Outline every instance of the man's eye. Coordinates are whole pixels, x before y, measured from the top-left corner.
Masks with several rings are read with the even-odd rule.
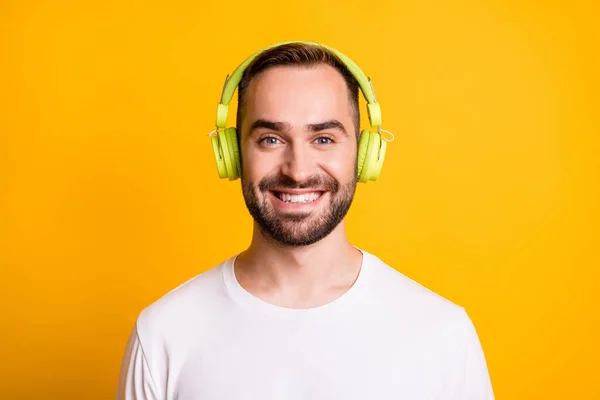
[[[318,144],[330,144],[332,141],[332,139],[328,137],[320,137],[316,139],[316,140]]]
[[[265,137],[260,140],[260,142],[265,144],[268,145],[276,145],[279,139],[275,137]]]

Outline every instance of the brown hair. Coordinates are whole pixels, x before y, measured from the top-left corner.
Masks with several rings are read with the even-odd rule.
[[[353,108],[354,113],[353,117],[357,140],[359,136],[360,118],[358,98],[358,92],[359,86],[356,79],[342,61],[332,52],[322,46],[300,43],[290,43],[266,50],[257,56],[249,65],[244,72],[238,87],[238,101],[236,126],[238,127],[238,140],[241,133],[242,122],[245,103],[245,98],[247,89],[253,78],[262,72],[269,68],[279,66],[290,66],[295,65],[308,67],[320,64],[325,64],[333,67],[341,74],[345,81],[349,92],[349,98]]]

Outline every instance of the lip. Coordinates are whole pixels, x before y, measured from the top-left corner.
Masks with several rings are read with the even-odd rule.
[[[321,203],[323,198],[329,193],[328,191],[318,190],[311,189],[313,190],[306,190],[290,191],[286,190],[281,192],[292,194],[299,194],[315,192],[320,192],[322,193],[320,197],[312,202],[308,203],[287,203],[281,200],[278,196],[274,194],[274,191],[279,192],[279,190],[269,190],[269,195],[273,200],[276,207],[283,210],[290,210],[309,211],[317,207]]]
[[[327,191],[324,189],[273,189],[275,190],[271,190],[271,192],[275,192],[286,193],[292,195],[298,195],[307,193],[318,192],[322,193]]]

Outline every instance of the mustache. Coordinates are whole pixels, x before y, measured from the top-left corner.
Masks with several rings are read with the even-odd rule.
[[[329,176],[314,176],[307,179],[300,183],[299,183],[287,176],[283,175],[277,175],[279,176],[265,177],[259,182],[258,187],[261,192],[264,192],[278,188],[291,189],[306,189],[315,188],[324,189],[334,194],[339,191],[339,183],[333,178]]]

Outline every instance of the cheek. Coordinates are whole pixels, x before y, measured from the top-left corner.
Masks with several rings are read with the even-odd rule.
[[[351,180],[356,173],[356,150],[344,151],[344,155],[336,152],[323,157],[320,164],[321,168],[338,180],[342,182]]]
[[[244,176],[251,181],[256,182],[268,175],[273,173],[274,169],[277,167],[279,160],[272,154],[257,151],[250,148],[245,148],[242,157],[242,168]]]
[[[350,164],[346,161],[342,163],[340,162],[329,164],[323,167],[323,171],[324,170],[338,181],[342,183],[352,180],[356,172],[354,163]]]

